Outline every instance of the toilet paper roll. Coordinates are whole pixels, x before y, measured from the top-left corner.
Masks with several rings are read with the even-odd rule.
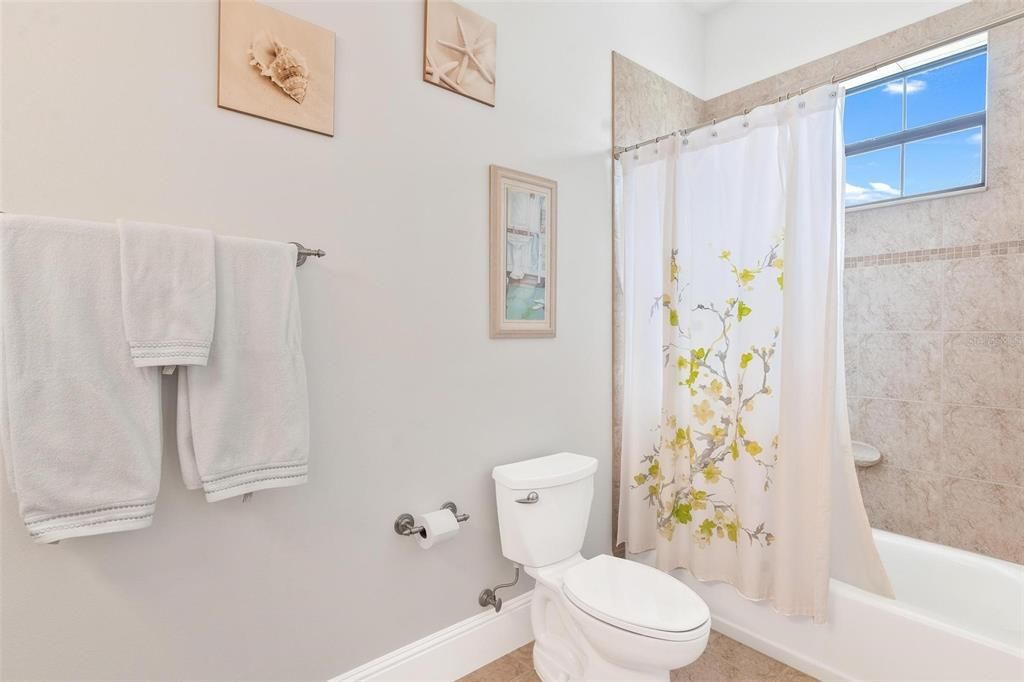
[[[422,526],[423,530],[417,535],[417,541],[422,548],[428,549],[437,544],[449,540],[459,532],[459,524],[453,513],[448,508],[422,514],[418,514],[414,516],[416,526]]]

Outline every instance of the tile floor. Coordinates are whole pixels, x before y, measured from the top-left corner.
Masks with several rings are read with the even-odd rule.
[[[671,682],[736,682],[756,680],[770,680],[780,682],[811,682],[813,678],[802,673],[716,632],[712,631],[706,651],[698,661],[683,669],[672,671]],[[520,648],[462,678],[458,682],[540,682],[532,667],[532,642]]]

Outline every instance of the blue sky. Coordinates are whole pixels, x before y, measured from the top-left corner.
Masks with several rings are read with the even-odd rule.
[[[986,55],[983,53],[908,76],[896,76],[848,96],[845,107],[844,132],[846,145],[903,130],[904,98],[906,102],[906,127],[910,129],[984,110],[986,98]],[[850,157],[847,161],[847,204],[856,204],[908,196],[979,183],[982,178],[982,129],[978,127],[908,143],[904,148],[890,147]],[[900,171],[901,153],[904,157],[905,170],[902,179]]]

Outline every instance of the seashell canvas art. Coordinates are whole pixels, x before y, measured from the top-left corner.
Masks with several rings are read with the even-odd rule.
[[[252,0],[221,0],[218,84],[218,106],[328,135],[334,135],[335,51],[335,34],[331,31]]]
[[[290,97],[300,104],[304,101],[309,77],[309,70],[304,57],[299,51],[286,46],[277,39],[262,31],[254,37],[249,49],[250,65],[257,67],[262,75],[268,77]]]
[[[491,106],[495,106],[496,84],[496,24],[488,19],[449,0],[425,0],[425,41],[423,75],[424,81],[465,96]]]

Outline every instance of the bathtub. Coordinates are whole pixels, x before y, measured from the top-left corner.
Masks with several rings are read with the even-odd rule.
[[[931,680],[1024,680],[1024,566],[875,529],[875,540],[898,599],[889,600],[835,580],[831,581],[829,623],[815,626],[809,619],[782,616],[767,604],[748,600],[724,583],[701,583],[683,569],[672,574],[697,592],[711,608],[714,629],[808,674],[824,680],[880,680],[888,681]],[[652,565],[654,561],[653,551],[628,557]]]

